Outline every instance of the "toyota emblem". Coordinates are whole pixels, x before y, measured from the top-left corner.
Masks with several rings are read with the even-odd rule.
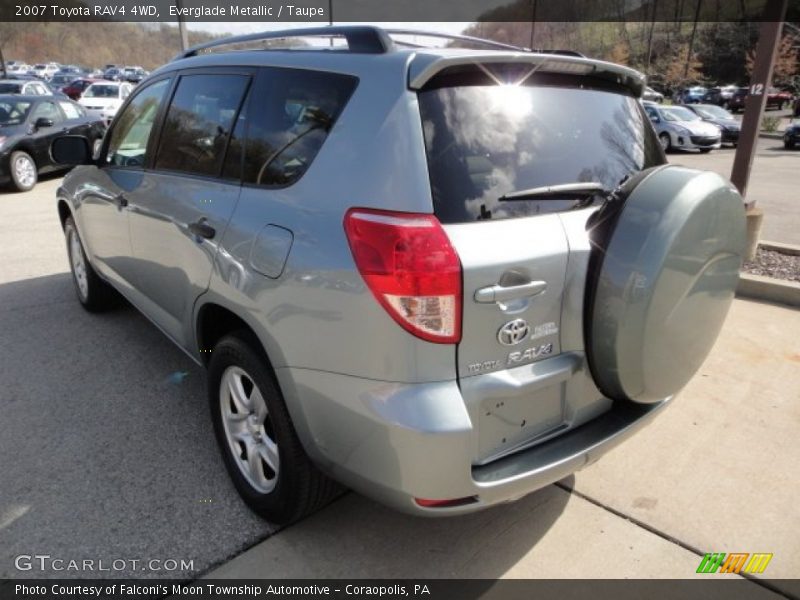
[[[503,345],[508,346],[512,346],[522,342],[529,336],[530,330],[528,323],[522,319],[515,319],[502,326],[498,332],[497,337],[499,342]]]

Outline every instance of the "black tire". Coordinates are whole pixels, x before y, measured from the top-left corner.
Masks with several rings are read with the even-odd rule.
[[[90,312],[99,312],[109,309],[117,304],[119,297],[113,288],[98,276],[88,260],[80,237],[72,217],[68,217],[65,222],[64,231],[71,274],[78,300],[85,309]],[[73,256],[73,252],[80,252],[80,259],[84,266],[84,272],[82,276],[78,271],[77,264]],[[80,280],[85,277],[85,286]],[[73,245],[73,235],[77,245]]]
[[[661,143],[663,150],[666,152],[670,151],[672,148],[671,138],[669,134],[665,132],[663,132],[659,135],[659,139]],[[666,143],[663,141],[666,140]]]
[[[298,437],[269,362],[253,335],[246,331],[240,331],[225,337],[214,347],[209,365],[207,382],[210,409],[216,438],[229,474],[238,492],[251,509],[272,523],[284,525],[291,523],[323,507],[343,490],[339,485],[321,473],[308,458]],[[222,411],[223,400],[221,388],[223,377],[233,369],[238,369],[246,375],[265,401],[267,411],[261,429],[277,446],[278,472],[272,471],[272,490],[264,492],[253,485],[244,474],[239,462],[247,462],[247,448],[243,442],[229,441]],[[242,453],[235,457],[233,447],[238,442]],[[268,468],[266,464],[260,464],[262,469]]]
[[[29,154],[23,151],[15,151],[11,153],[9,160],[9,171],[13,188],[20,192],[31,191],[38,181],[38,169],[35,162]],[[27,167],[23,176],[17,167],[21,160]]]
[[[700,151],[699,152],[703,154],[706,154],[711,152],[711,148],[702,148],[698,150]]]
[[[784,141],[784,148],[788,150],[794,149],[795,145],[795,143],[791,141]]]

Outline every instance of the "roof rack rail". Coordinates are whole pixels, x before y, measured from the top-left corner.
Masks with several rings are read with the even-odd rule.
[[[349,53],[380,54],[390,52],[393,47],[393,42],[383,29],[370,26],[326,26],[324,27],[289,29],[277,31],[270,31],[229,37],[194,46],[175,56],[174,60],[192,57],[204,51],[223,46],[265,40],[276,40],[303,37],[344,37],[347,43]]]
[[[557,55],[570,56],[582,58],[586,58],[586,56],[578,51],[561,49],[534,49],[530,51],[533,52],[543,54],[553,54]]]
[[[384,32],[390,35],[416,35],[424,37],[432,37],[459,41],[501,49],[518,51],[523,52],[530,52],[530,49],[500,42],[471,36],[430,31],[409,29],[385,29]],[[407,44],[416,47],[422,47],[415,44]]]

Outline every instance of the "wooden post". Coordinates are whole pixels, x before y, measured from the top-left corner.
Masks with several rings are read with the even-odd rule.
[[[749,93],[746,99],[741,130],[730,179],[745,199],[747,222],[747,247],[745,253],[745,260],[753,260],[756,254],[763,216],[763,212],[755,207],[755,199],[747,198],[747,190],[760,127],[761,119],[766,105],[767,95],[782,29],[782,22],[785,17],[788,0],[767,0],[759,35],[750,86]]]
[[[746,100],[740,136],[731,175],[731,180],[744,198],[746,193],[762,116],[766,104],[768,88],[770,84],[773,68],[782,30],[782,21],[786,13],[788,0],[767,0],[765,7],[765,19],[761,25],[749,90]],[[748,209],[754,205],[756,201],[748,202]]]

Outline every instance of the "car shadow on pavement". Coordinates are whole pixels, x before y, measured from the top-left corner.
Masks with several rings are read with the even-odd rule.
[[[0,577],[57,577],[64,572],[20,572],[14,568],[14,556],[35,552],[63,558],[192,560],[191,570],[168,573],[139,572],[132,568],[103,573],[73,573],[69,576],[150,576],[197,577],[274,533],[276,528],[252,514],[238,497],[225,472],[213,435],[208,412],[203,372],[128,303],[108,312],[90,315],[78,305],[69,272],[0,284],[0,409],[0,454],[5,458],[0,480]],[[285,556],[297,555],[296,562],[264,565],[248,576],[277,577],[499,577],[531,551],[560,516],[570,497],[564,490],[552,485],[519,501],[463,517],[431,519],[403,515],[351,492],[272,539],[292,540]]]
[[[511,577],[547,577],[547,567],[560,559],[548,560],[550,550],[536,547],[562,515],[572,495],[556,485],[550,485],[515,502],[496,506],[480,512],[454,517],[429,518],[406,515],[350,492],[307,519],[290,527],[206,576],[217,578],[247,577],[252,578],[413,578],[496,579],[511,572]],[[541,572],[519,570],[525,562],[544,566]],[[522,561],[525,556],[537,556],[537,561]],[[571,487],[573,477],[564,480],[566,486]],[[553,555],[564,556],[564,547]],[[582,544],[577,536],[574,543]]]

